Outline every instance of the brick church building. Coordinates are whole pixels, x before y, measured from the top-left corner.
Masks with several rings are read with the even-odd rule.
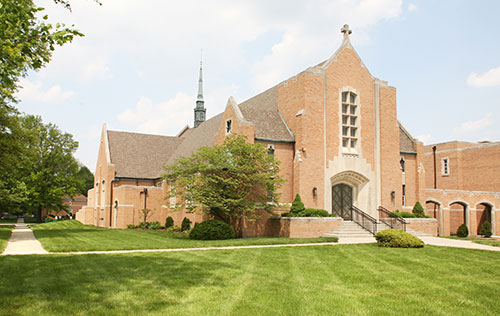
[[[201,147],[222,143],[229,134],[246,135],[251,143],[263,143],[281,163],[282,175],[286,182],[281,189],[281,203],[291,203],[295,195],[299,192],[306,207],[325,209],[338,215],[336,226],[352,219],[352,208],[370,218],[381,219],[380,206],[388,210],[410,211],[417,201],[421,202],[431,219],[414,220],[413,228],[435,235],[453,235],[460,224],[467,224],[471,235],[477,235],[479,226],[486,220],[491,221],[494,235],[500,235],[500,143],[484,142],[479,143],[451,142],[425,146],[413,137],[397,119],[396,89],[371,74],[352,46],[349,38],[351,31],[346,24],[342,29],[343,39],[341,46],[330,58],[296,75],[241,103],[230,97],[224,112],[206,120],[203,97],[201,65],[198,95],[193,128],[186,127],[175,136],[165,136],[113,131],[103,127],[95,175],[95,187],[88,193],[88,205],[78,212],[77,218],[84,223],[106,227],[125,228],[127,224],[137,224],[143,220],[139,210],[145,208],[154,209],[148,220],[164,223],[167,216],[172,216],[177,226],[185,215],[195,221],[202,221],[202,216],[181,211],[172,212],[170,200],[166,200],[167,184],[161,179],[162,167],[174,162],[176,158],[190,155]],[[254,230],[249,235],[266,235],[265,230]],[[260,222],[271,221],[266,216]]]

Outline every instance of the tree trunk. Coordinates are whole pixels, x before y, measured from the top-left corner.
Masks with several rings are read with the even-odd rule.
[[[36,219],[37,217],[37,222],[40,223],[42,222],[42,208],[40,205],[37,210]]]

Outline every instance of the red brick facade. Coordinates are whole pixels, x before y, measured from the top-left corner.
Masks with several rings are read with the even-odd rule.
[[[338,202],[332,195],[332,188],[337,185],[347,185],[352,191],[352,204],[374,217],[378,218],[377,207],[381,205],[390,210],[409,211],[418,200],[427,208],[427,213],[438,219],[431,228],[419,228],[446,235],[455,232],[459,224],[466,222],[472,234],[477,234],[477,226],[487,218],[493,222],[494,234],[500,234],[500,215],[494,216],[500,208],[500,201],[496,192],[500,192],[500,144],[476,144],[457,142],[436,145],[437,173],[437,191],[434,187],[434,153],[431,146],[425,146],[411,137],[397,119],[396,88],[372,76],[345,35],[342,45],[332,57],[316,66],[310,68],[241,104],[230,98],[212,137],[212,144],[221,144],[229,133],[247,136],[249,142],[273,146],[276,159],[281,162],[281,175],[286,181],[281,190],[281,203],[291,203],[295,195],[300,194],[306,207],[326,209],[330,213]],[[80,211],[78,220],[99,226],[123,228],[128,224],[137,224],[141,219],[137,211],[144,207],[144,198],[153,212],[149,220],[164,223],[166,216],[172,216],[177,226],[185,215],[195,221],[202,221],[202,216],[171,211],[169,201],[164,199],[168,187],[159,179],[126,179],[115,176],[116,167],[111,161],[106,129],[104,127],[98,156],[94,189],[90,190],[88,206]],[[273,124],[259,125],[255,114],[265,101],[278,111],[282,121],[276,120],[276,125],[284,125],[290,134],[273,137]],[[265,217],[253,227],[247,226],[246,235],[286,235],[284,223],[278,230],[276,222]],[[337,221],[327,221],[314,228],[315,233],[308,232],[307,223],[291,221],[288,225],[295,225],[299,236],[316,235],[325,227],[338,225]],[[441,170],[443,158],[448,159],[447,175]],[[464,206],[457,212],[450,206],[456,202]],[[231,132],[227,131],[227,120],[231,120]],[[344,100],[344,95],[353,97],[352,102]],[[414,227],[427,225],[414,223]],[[204,128],[205,121],[197,129]]]

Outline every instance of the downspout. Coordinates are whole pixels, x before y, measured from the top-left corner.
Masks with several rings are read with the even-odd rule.
[[[433,152],[433,156],[434,172],[434,189],[437,189],[437,182],[436,165],[436,151],[437,147],[435,146],[432,147]]]
[[[110,207],[110,211],[109,226],[111,229],[112,225],[112,217],[113,199],[113,183],[114,183],[120,180],[114,179],[110,181],[110,201],[109,199]]]
[[[144,188],[143,191],[145,197],[144,200],[144,209],[148,208],[147,207],[147,195],[148,191],[147,188]]]

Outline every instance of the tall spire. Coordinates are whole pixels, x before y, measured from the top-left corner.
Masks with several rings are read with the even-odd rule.
[[[199,79],[198,88],[198,92],[197,101],[203,101],[203,87],[202,70],[202,61],[200,61]]]
[[[198,83],[198,93],[196,102],[196,106],[194,110],[194,126],[195,128],[205,121],[206,117],[206,110],[204,106],[203,91],[202,67],[202,60],[200,60],[199,82]]]

